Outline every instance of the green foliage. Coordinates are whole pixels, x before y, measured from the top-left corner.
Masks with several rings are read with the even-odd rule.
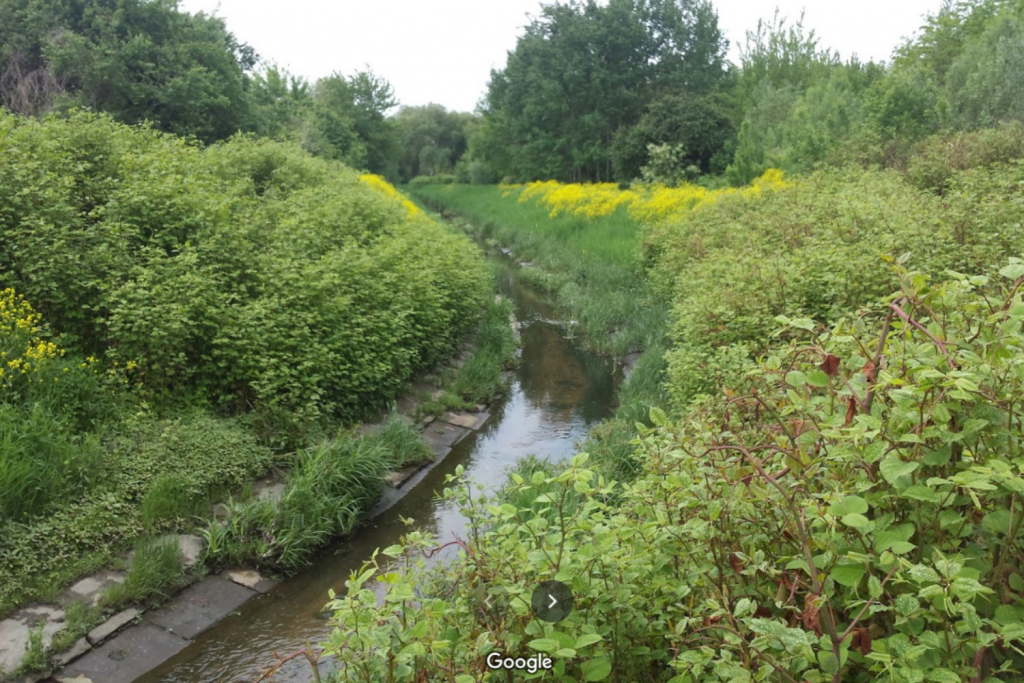
[[[568,214],[551,217],[548,209],[533,202],[520,202],[505,196],[499,187],[455,185],[449,187],[427,186],[413,189],[418,198],[439,210],[457,213],[499,244],[511,248],[519,258],[533,262],[537,267],[524,269],[519,275],[525,282],[556,293],[558,303],[586,332],[586,344],[619,354],[646,347],[660,337],[665,317],[664,301],[654,297],[645,282],[638,262],[639,226],[622,210],[594,220]]]
[[[404,464],[406,457],[422,458],[421,450],[411,453],[392,450],[395,441],[394,428],[382,435],[360,438],[344,436],[298,452],[288,476],[280,502],[260,497],[244,503],[229,503],[229,516],[224,524],[212,520],[203,534],[206,540],[205,560],[216,564],[249,563],[292,570],[306,563],[314,551],[329,540],[349,532],[357,525],[362,514],[377,501],[383,484],[383,476],[389,469]]]
[[[874,309],[824,328],[798,319],[782,319],[784,340],[732,382],[729,393],[693,405],[675,422],[657,410],[635,445],[643,473],[628,487],[608,481],[589,467],[585,452],[561,470],[515,471],[501,498],[471,497],[466,482],[456,479],[444,493],[471,521],[473,542],[452,566],[427,570],[420,555],[433,541],[416,531],[350,576],[344,596],[331,596],[336,629],[326,644],[346,680],[409,680],[441,674],[499,680],[483,663],[488,652],[541,651],[555,660],[555,674],[579,680],[735,681],[739,680],[868,681],[1016,680],[1024,666],[1020,561],[1015,550],[1024,470],[1020,457],[1019,367],[1024,301],[1017,290],[1024,266],[1015,259],[990,278],[956,275],[942,284],[901,270],[902,292]],[[555,578],[572,585],[575,610],[557,625],[538,622],[529,610],[529,594],[538,581]],[[478,612],[474,588],[500,585],[510,593],[510,609],[499,621]],[[382,603],[369,582],[381,582]]]
[[[456,183],[457,179],[454,174],[440,174],[425,176],[416,176],[411,179],[407,185],[411,188],[416,188],[428,185],[450,185]]]
[[[117,608],[130,603],[142,604],[155,604],[167,599],[187,582],[181,563],[182,558],[177,538],[173,536],[165,539],[144,539],[137,542],[123,583],[115,583],[104,590],[101,599],[101,606]]]
[[[317,81],[313,89],[311,110],[304,133],[303,146],[312,153],[331,159],[342,161],[352,167],[395,178],[397,171],[395,160],[398,153],[399,137],[394,122],[386,117],[387,112],[397,106],[392,87],[385,79],[367,71],[354,73],[350,78],[337,73]]]
[[[159,402],[213,403],[234,412],[255,408],[263,414],[268,437],[284,442],[293,437],[298,427],[329,416],[352,419],[395,392],[415,369],[434,363],[459,340],[472,321],[485,275],[470,243],[437,226],[342,166],[312,159],[290,145],[241,139],[204,149],[152,132],[121,127],[104,118],[79,113],[67,121],[52,119],[39,123],[0,114],[0,149],[20,161],[0,168],[0,283],[16,287],[76,348],[129,368],[127,377]]]
[[[713,8],[707,2],[653,0],[637,4],[631,0],[613,0],[607,4],[579,1],[543,6],[510,53],[505,68],[493,72],[488,91],[485,121],[474,145],[474,158],[489,160],[500,175],[511,174],[521,179],[609,180],[613,177],[610,145],[616,133],[640,122],[646,106],[665,91],[700,96],[711,92],[725,81],[724,44]],[[646,140],[640,131],[639,150],[644,151],[647,142],[675,142],[667,140]],[[706,112],[695,111],[695,118],[706,119]]]
[[[670,329],[670,388],[680,407],[699,393],[716,392],[728,375],[742,368],[742,359],[767,347],[778,314],[827,322],[855,310],[894,289],[898,282],[885,261],[906,254],[907,263],[935,276],[949,269],[974,274],[983,272],[1015,249],[1020,238],[1018,207],[1003,200],[1022,171],[1019,165],[962,172],[951,183],[953,199],[946,201],[908,186],[895,172],[838,171],[816,174],[791,188],[752,199],[728,198],[691,212],[678,221],[649,230],[644,239],[645,256],[656,291],[673,301]]]
[[[9,520],[23,520],[35,517],[66,501],[68,497],[87,489],[95,481],[102,451],[95,436],[76,433],[66,419],[39,404],[24,407],[0,402],[0,524]]]
[[[719,97],[711,96],[698,97],[683,93],[663,96],[652,101],[634,127],[619,129],[614,140],[612,154],[616,177],[623,182],[640,177],[642,167],[653,163],[650,152],[651,145],[667,145],[679,150],[679,157],[670,168],[678,173],[688,166],[694,165],[703,173],[721,173],[725,167],[721,163],[727,146],[734,133],[729,111]]]
[[[502,378],[503,371],[513,365],[515,361],[516,340],[510,324],[513,306],[509,299],[488,302],[478,330],[473,342],[473,351],[460,369],[451,391],[470,405],[492,402],[505,387],[505,383]]]
[[[976,39],[967,43],[962,54],[951,65],[946,76],[946,86],[951,122],[959,128],[974,129],[1007,120],[1021,120],[1024,106],[1024,17],[1004,14],[989,22],[983,34]]]
[[[394,117],[394,122],[401,134],[401,150],[398,165],[399,177],[406,182],[418,176],[432,176],[439,173],[451,173],[468,150],[468,134],[478,119],[474,115],[446,110],[442,105],[429,104],[422,106],[402,106]]]
[[[0,103],[11,111],[32,115],[67,105],[88,107],[130,124],[152,121],[161,130],[209,141],[223,139],[239,131],[252,129],[246,74],[255,64],[255,56],[250,47],[238,43],[218,16],[180,12],[175,3],[136,0],[68,2],[64,0],[31,0],[5,3],[0,9]]]

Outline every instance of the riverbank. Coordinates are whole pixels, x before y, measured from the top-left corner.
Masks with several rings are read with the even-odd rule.
[[[567,327],[545,295],[519,283],[520,268],[499,254],[490,259],[498,267],[497,286],[503,298],[513,302],[521,343],[521,357],[502,396],[487,408],[488,418],[479,429],[472,429],[453,444],[449,455],[421,470],[397,490],[388,489],[390,506],[319,556],[313,565],[238,608],[236,612],[193,639],[182,651],[141,678],[137,683],[214,683],[256,680],[261,669],[274,664],[273,651],[283,655],[329,637],[331,628],[322,610],[331,590],[343,592],[345,579],[378,549],[398,543],[406,534],[425,534],[449,542],[455,534],[464,538],[466,521],[453,506],[438,499],[449,477],[461,468],[483,488],[500,487],[507,469],[530,453],[559,462],[571,456],[590,428],[611,414],[611,403],[622,376],[611,359],[593,354],[569,337]],[[283,667],[274,680],[283,683],[305,683],[309,677],[309,667],[302,658]],[[434,555],[438,560],[451,558],[453,546]],[[427,428],[425,438],[444,438],[444,434]],[[325,675],[331,664],[325,660],[323,666]]]
[[[212,505],[188,532],[141,542],[130,556],[64,587],[52,602],[24,607],[0,622],[0,659],[19,681],[43,680],[57,668],[56,680],[133,680],[249,599],[275,586],[283,572],[309,565],[320,548],[388,510],[405,492],[413,479],[433,467],[449,453],[453,445],[486,422],[488,406],[500,395],[515,360],[516,334],[509,320],[511,304],[500,299],[488,303],[480,326],[458,357],[411,382],[392,412],[376,423],[366,423],[325,445],[277,463],[277,472]],[[282,541],[289,514],[302,514],[301,535]],[[338,460],[330,454],[340,450],[363,458]],[[109,652],[128,653],[110,660]]]
[[[664,389],[667,308],[663,300],[653,295],[640,256],[642,228],[621,209],[593,218],[562,214],[552,218],[549,208],[532,202],[519,202],[497,186],[445,185],[424,185],[406,190],[417,201],[488,247],[519,263],[521,280],[551,294],[562,316],[568,320],[567,332],[595,351],[612,355],[623,369],[625,379],[618,391],[615,413],[589,431],[583,447],[614,479],[630,480],[639,469],[631,442],[637,436],[637,423],[650,425],[650,407],[665,407],[669,401]]]

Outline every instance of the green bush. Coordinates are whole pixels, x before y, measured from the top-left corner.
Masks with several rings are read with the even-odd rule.
[[[24,520],[38,516],[86,489],[98,479],[102,451],[95,435],[76,434],[66,420],[38,404],[27,408],[0,402],[0,525],[9,520]]]
[[[120,368],[158,404],[214,404],[225,410],[262,412],[268,438],[284,443],[324,417],[354,419],[396,392],[413,371],[436,361],[462,338],[480,304],[486,274],[472,244],[428,220],[378,177],[360,175],[339,164],[315,159],[288,144],[241,138],[204,148],[150,130],[121,126],[104,117],[81,113],[39,122],[0,112],[0,156],[17,161],[0,167],[0,287],[15,287],[65,340],[68,351],[92,354]]]
[[[1013,183],[1024,176],[1022,166],[998,166],[953,174],[946,199],[910,186],[898,173],[848,169],[817,173],[796,183],[790,188],[750,198],[730,197],[692,211],[678,221],[649,229],[644,237],[644,256],[656,291],[673,302],[670,327],[669,388],[679,407],[698,394],[717,391],[726,375],[741,367],[743,358],[761,352],[772,339],[775,316],[782,314],[828,322],[859,309],[896,288],[898,281],[891,261],[903,257],[907,265],[937,276],[950,269],[977,275],[1018,249],[1024,234],[1018,205],[1004,201]]]
[[[827,328],[805,319],[780,318],[782,339],[722,393],[692,404],[675,422],[656,410],[634,446],[643,472],[627,487],[606,480],[591,468],[584,452],[563,468],[513,472],[505,495],[491,500],[455,477],[444,495],[470,518],[472,543],[452,565],[427,570],[423,555],[435,541],[416,531],[382,553],[412,569],[394,573],[382,556],[352,574],[345,593],[330,602],[336,628],[326,644],[346,679],[392,681],[440,676],[469,680],[484,670],[487,653],[544,653],[554,661],[554,674],[569,680],[870,682],[1018,680],[1024,667],[1024,577],[1015,539],[1024,516],[1024,460],[1020,455],[1023,416],[1018,405],[1024,382],[1019,366],[1024,346],[1024,262],[1016,259],[988,277],[954,274],[944,283],[900,270],[900,292]],[[571,584],[574,610],[556,625],[538,621],[529,608],[530,594],[538,582],[552,578]],[[495,620],[479,612],[475,590],[498,585],[510,594],[508,611]],[[378,571],[387,575],[383,602],[367,584]]]

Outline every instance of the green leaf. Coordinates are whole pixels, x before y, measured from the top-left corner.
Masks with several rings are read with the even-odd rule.
[[[1022,276],[1024,276],[1024,263],[1012,263],[1005,266],[999,270],[999,274],[1004,277],[1011,280],[1016,280]]]
[[[942,499],[941,495],[933,489],[923,485],[914,485],[902,492],[900,496],[906,498],[927,502],[937,503]]]
[[[603,680],[611,673],[611,665],[609,659],[605,657],[600,657],[583,663],[581,669],[584,675],[584,681],[594,682]]]
[[[931,670],[927,675],[927,680],[936,683],[961,683],[961,677],[957,674],[947,669],[940,668]]]
[[[875,576],[870,576],[868,582],[868,591],[870,596],[877,599],[883,594],[883,588],[879,579]]]
[[[866,569],[861,564],[849,564],[847,565],[838,565],[833,568],[829,574],[835,582],[848,587],[857,587],[866,573]]]
[[[807,383],[807,376],[802,372],[794,370],[787,373],[785,380],[789,385],[795,388],[799,388],[803,386]]]
[[[812,386],[821,388],[829,386],[829,377],[824,371],[816,370],[807,375],[807,383]]]
[[[392,557],[396,558],[402,555],[404,550],[403,546],[397,544],[389,546],[382,551],[382,554]]]
[[[473,676],[464,674],[459,675],[455,676],[455,683],[476,683],[476,682]]]
[[[555,657],[564,659],[576,657],[576,650],[573,648],[562,648],[555,651],[554,654]]]
[[[893,453],[882,460],[880,464],[880,471],[883,477],[891,484],[895,484],[897,480],[903,477],[908,476],[918,469],[921,463],[915,462],[905,462]]]
[[[850,514],[863,514],[867,512],[869,508],[868,504],[865,499],[855,495],[850,495],[843,498],[830,506],[830,511],[834,516],[841,517]]]
[[[559,649],[559,645],[558,641],[550,638],[538,638],[530,641],[527,645],[531,648],[535,650],[547,653],[552,653]]]
[[[576,650],[582,649],[588,646],[601,641],[604,638],[600,635],[591,633],[582,635],[577,639],[574,646]]]
[[[656,406],[651,406],[649,413],[651,423],[660,427],[665,425],[667,421],[667,417],[664,411]]]
[[[870,525],[870,520],[863,515],[854,513],[845,515],[841,520],[841,521],[848,526],[859,529],[865,528]]]

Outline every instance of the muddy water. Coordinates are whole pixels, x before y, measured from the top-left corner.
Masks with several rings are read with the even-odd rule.
[[[272,659],[272,652],[287,654],[309,643],[315,644],[329,632],[328,616],[320,611],[328,599],[328,589],[342,593],[345,579],[376,549],[396,543],[407,530],[398,517],[413,518],[419,528],[431,532],[443,542],[463,533],[466,522],[453,506],[437,501],[435,493],[443,488],[445,476],[461,464],[476,481],[495,487],[505,480],[504,469],[526,454],[559,461],[572,455],[591,424],[609,416],[620,375],[610,360],[589,354],[569,338],[568,328],[557,320],[553,309],[543,296],[518,282],[516,266],[496,255],[500,267],[499,292],[515,301],[515,315],[522,324],[522,360],[506,396],[491,407],[491,416],[484,428],[462,440],[442,462],[403,487],[409,493],[344,541],[311,568],[245,604],[241,609],[200,636],[185,650],[135,683],[234,683],[255,681]],[[286,663],[273,680],[290,683],[310,681],[312,677],[304,659]]]

